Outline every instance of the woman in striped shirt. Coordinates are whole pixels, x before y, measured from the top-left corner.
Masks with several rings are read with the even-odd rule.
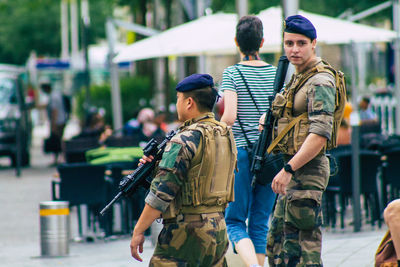
[[[276,72],[276,68],[261,60],[259,56],[259,49],[263,44],[263,26],[261,20],[254,16],[244,16],[239,21],[236,28],[236,44],[239,48],[242,61],[225,69],[223,75],[221,89],[224,93],[224,114],[220,120],[232,126],[238,153],[238,172],[235,172],[235,183],[234,187],[235,201],[230,203],[225,213],[228,235],[234,246],[234,251],[240,255],[246,266],[263,266],[265,258],[268,227],[268,220],[271,212],[275,197],[270,184],[266,185],[257,184],[252,188],[252,180],[253,176],[250,171],[250,161],[248,155],[248,148],[257,141],[259,135],[258,128],[259,117],[266,111],[270,104],[269,97],[273,95],[273,83]]]

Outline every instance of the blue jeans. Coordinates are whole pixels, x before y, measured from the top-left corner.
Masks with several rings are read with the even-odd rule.
[[[234,193],[235,201],[230,203],[229,204],[225,212],[225,218],[227,226],[227,232],[230,240],[234,244],[244,238],[250,238],[254,245],[256,253],[261,254],[266,254],[266,247],[268,228],[268,222],[275,199],[275,194],[272,190],[270,184],[264,185],[257,184],[253,189],[251,185],[253,176],[250,171],[250,164],[247,151],[245,147],[238,147],[237,163],[239,171],[235,173]],[[248,219],[247,226],[246,225],[246,219]]]

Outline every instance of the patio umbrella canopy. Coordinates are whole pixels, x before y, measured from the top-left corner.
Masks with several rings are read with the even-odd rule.
[[[164,57],[172,55],[179,56],[222,55],[237,54],[237,49],[234,42],[235,33],[237,21],[237,15],[233,14],[217,13],[217,14],[205,16],[193,21],[174,27],[159,34],[139,41],[121,50],[114,60],[116,62],[133,61],[151,58]],[[388,42],[395,38],[396,34],[394,31],[382,29],[321,15],[300,11],[299,13],[309,19],[314,25],[317,31],[317,42],[327,44],[344,44],[352,42],[358,43],[375,42]],[[280,7],[271,7],[259,13],[257,16],[262,20],[264,28],[264,44],[260,51],[262,53],[271,53],[280,52],[282,39],[282,12]]]
[[[150,58],[161,57],[165,57],[170,55],[191,56],[202,54],[233,54],[237,51],[234,44],[235,26],[237,18],[236,14],[226,14],[220,13],[215,15],[205,16],[193,21],[174,27],[159,34],[142,40],[135,43],[122,50],[117,56],[115,62],[128,61],[132,61]]]

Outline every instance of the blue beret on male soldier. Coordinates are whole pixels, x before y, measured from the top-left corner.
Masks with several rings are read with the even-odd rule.
[[[287,18],[286,18],[284,26],[284,31],[290,33],[295,33],[304,35],[310,38],[311,40],[316,39],[317,36],[315,27],[314,26],[308,19],[300,15],[294,15]]]
[[[193,74],[185,78],[180,82],[178,84],[175,89],[179,92],[186,92],[198,89],[209,87],[213,87],[214,84],[213,79],[210,75],[206,74]]]

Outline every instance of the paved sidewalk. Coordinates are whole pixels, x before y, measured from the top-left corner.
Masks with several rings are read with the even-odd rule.
[[[45,128],[35,130],[34,146],[32,150],[32,167],[23,169],[21,178],[16,178],[14,169],[8,167],[9,161],[5,158],[0,158],[0,206],[2,210],[0,217],[0,266],[11,267],[68,266],[80,267],[93,266],[104,267],[113,266],[117,267],[134,266],[147,266],[153,250],[151,240],[146,240],[143,256],[144,262],[140,263],[131,259],[129,246],[130,236],[119,237],[111,242],[98,239],[91,243],[85,242],[81,243],[75,242],[70,242],[70,253],[69,257],[47,258],[40,258],[39,202],[51,200],[51,185],[52,175],[55,171],[55,167],[47,167],[51,162],[51,157],[42,153],[41,146],[43,137],[46,133]],[[385,224],[380,230],[364,224],[361,233],[353,233],[351,227],[335,231],[324,229],[323,242],[323,259],[325,267],[369,267],[373,266],[374,253],[386,229]],[[238,267],[244,266],[236,254],[235,256],[230,248],[227,257],[229,266]],[[72,209],[71,214],[72,236],[76,235],[76,211]]]

